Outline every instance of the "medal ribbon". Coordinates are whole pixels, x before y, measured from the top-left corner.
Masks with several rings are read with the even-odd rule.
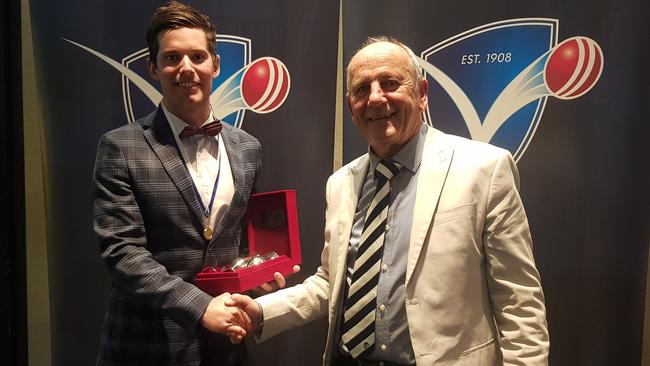
[[[192,178],[192,183],[195,193],[196,194],[203,213],[205,218],[206,218],[206,222],[209,222],[210,216],[215,198],[218,184],[220,178],[221,168],[221,161],[222,155],[220,149],[219,152],[218,167],[219,165],[218,173],[216,177],[212,192],[210,201],[207,207],[204,204],[201,196]]]

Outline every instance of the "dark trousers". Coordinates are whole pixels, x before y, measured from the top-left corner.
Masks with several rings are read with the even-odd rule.
[[[332,366],[403,366],[397,363],[382,361],[372,361],[358,360],[353,358],[349,356],[338,353],[332,362]]]
[[[209,332],[201,327],[200,332],[201,355],[202,357],[201,366],[248,366],[247,353],[245,343],[236,344],[232,344],[226,336]]]

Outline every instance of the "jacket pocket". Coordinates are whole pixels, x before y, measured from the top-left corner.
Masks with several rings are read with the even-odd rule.
[[[483,350],[489,347],[490,347],[496,343],[496,339],[494,338],[492,339],[483,343],[470,348],[460,353],[459,357],[466,357],[472,354]]]

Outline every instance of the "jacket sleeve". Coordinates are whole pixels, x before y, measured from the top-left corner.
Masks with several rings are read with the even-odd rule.
[[[309,276],[302,284],[291,287],[255,299],[263,307],[264,325],[257,341],[264,341],[282,332],[320,318],[327,314],[330,295],[330,262],[331,226],[329,220],[331,220],[329,208],[330,204],[330,179],[326,187],[326,198],[327,206],[326,210],[325,241],[321,256],[321,264],[314,275]]]
[[[165,267],[153,258],[151,253],[147,248],[147,237],[140,207],[134,195],[134,190],[123,148],[120,143],[125,137],[109,133],[103,136],[98,145],[94,174],[94,229],[99,241],[101,256],[107,266],[115,287],[132,295],[134,301],[144,303],[173,319],[187,330],[193,332],[212,297],[206,294],[193,285],[176,276],[170,275]]]
[[[535,266],[532,249],[532,242],[527,219],[518,191],[519,179],[515,163],[510,153],[503,153],[497,160],[490,183],[486,211],[486,219],[483,234],[483,241],[487,260],[488,284],[493,311],[500,337],[500,345],[505,365],[548,365],[549,339],[546,320],[546,312],[539,274]]]

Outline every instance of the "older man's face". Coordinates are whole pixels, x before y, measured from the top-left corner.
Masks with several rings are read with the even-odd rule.
[[[421,124],[421,112],[426,107],[427,97],[427,83],[424,79],[415,86],[408,68],[409,60],[406,51],[397,45],[387,42],[377,42],[364,48],[353,57],[349,65],[350,77],[350,88],[348,92],[348,102],[353,121],[376,154],[383,158],[392,156],[418,132]]]

